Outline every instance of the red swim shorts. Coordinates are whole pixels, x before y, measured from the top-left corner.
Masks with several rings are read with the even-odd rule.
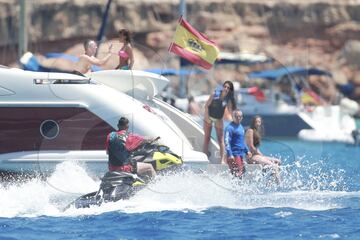
[[[245,171],[244,162],[241,156],[235,156],[234,159],[227,158],[227,163],[231,172],[234,176],[241,177],[244,173]]]

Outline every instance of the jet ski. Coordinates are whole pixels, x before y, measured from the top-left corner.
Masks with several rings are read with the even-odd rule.
[[[134,195],[137,192],[145,187],[150,180],[144,176],[138,176],[137,174],[133,173],[118,171],[108,171],[101,179],[99,190],[85,195],[81,196],[67,206],[65,210],[72,206],[76,208],[87,208],[91,206],[98,206],[107,202],[115,202],[124,199],[128,199]],[[150,163],[158,174],[180,167],[183,163],[182,158],[171,151],[167,146],[158,144],[157,142],[158,138],[152,141],[146,141],[133,151],[132,151],[130,156],[132,163],[136,166],[135,162],[139,162]]]

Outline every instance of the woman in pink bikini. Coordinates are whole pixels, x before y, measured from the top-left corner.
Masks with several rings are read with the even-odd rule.
[[[131,43],[131,35],[129,30],[125,29],[121,29],[119,32],[119,39],[120,43],[123,43],[123,45],[119,51],[118,53],[119,57],[119,64],[117,67],[117,69],[124,70],[131,70],[133,66],[134,62],[134,58]]]

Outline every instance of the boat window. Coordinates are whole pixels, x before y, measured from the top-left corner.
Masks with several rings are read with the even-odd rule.
[[[61,79],[57,79],[59,80],[54,80],[53,84],[86,84],[90,83],[89,80],[90,79],[80,80],[75,80]]]
[[[46,120],[42,122],[40,126],[40,132],[43,137],[47,139],[53,139],[57,137],[59,133],[59,126],[57,122],[53,120]]]
[[[147,92],[141,89],[137,88],[132,88],[134,89],[131,89],[125,92],[128,96],[132,97],[142,102],[149,102],[150,97],[149,97]]]
[[[38,85],[55,84],[88,84],[90,83],[90,79],[34,79],[34,84]]]

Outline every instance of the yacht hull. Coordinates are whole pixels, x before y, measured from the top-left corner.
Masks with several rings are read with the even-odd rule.
[[[264,135],[267,137],[297,137],[299,133],[302,129],[312,129],[312,127],[308,124],[297,114],[289,114],[283,113],[285,114],[261,114],[263,122],[264,128]],[[258,114],[248,113],[244,113],[243,126],[249,126],[253,117]]]

